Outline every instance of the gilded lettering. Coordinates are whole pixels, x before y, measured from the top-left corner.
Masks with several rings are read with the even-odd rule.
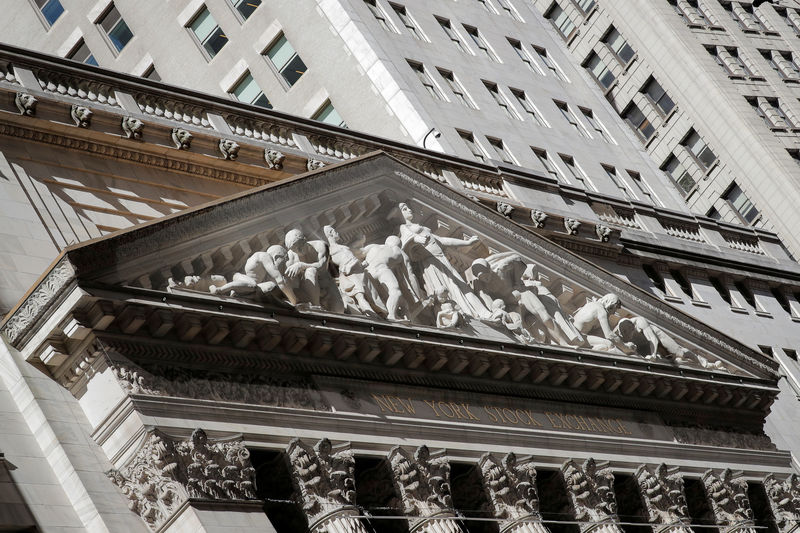
[[[489,409],[494,409],[489,406],[484,406],[484,409],[487,414],[492,422],[496,422],[494,423],[500,422],[500,419]]]
[[[436,408],[435,402],[427,400],[423,400],[434,412],[434,413],[437,418],[441,418],[437,409]]]
[[[628,435],[632,435],[632,433],[627,429],[619,418],[618,418],[616,419],[615,419],[621,431],[621,433]]]
[[[591,431],[591,429],[586,421],[583,416],[577,415],[576,414],[576,418],[579,424],[580,428],[586,431]]]
[[[548,411],[549,412],[545,412],[545,416],[547,417],[550,422],[552,427],[558,429],[564,428],[563,427],[563,425],[557,425],[556,422],[553,417],[555,414]]]
[[[459,404],[453,402],[449,402],[450,407],[452,408],[455,413],[456,417],[459,419],[465,419],[467,418],[461,411]]]
[[[615,432],[611,426],[609,425],[607,421],[602,418],[598,417],[596,419],[597,423],[602,429],[603,432],[611,433]]]
[[[382,412],[393,412],[391,404],[385,397],[386,396],[380,395],[372,394],[372,398],[373,397],[380,408]]]
[[[438,404],[439,409],[445,417],[453,419],[456,416],[454,411],[449,403],[443,401],[439,401]],[[449,415],[448,413],[449,410]]]
[[[388,396],[387,394],[386,398],[391,404],[394,412],[403,414],[406,412],[402,409],[403,408],[398,406],[398,401],[397,403],[398,398],[394,396]]]
[[[410,397],[408,398],[397,398],[398,402],[403,406],[408,413],[412,414],[416,414],[415,411],[415,406],[414,406],[411,398]]]
[[[604,432],[604,431],[597,423],[595,418],[593,417],[587,417],[588,420],[591,424],[593,430],[599,432]]]
[[[463,402],[460,404],[469,419],[477,421],[481,420],[477,417],[471,412],[468,404]]]
[[[533,412],[527,409],[524,410],[528,417],[530,421],[530,425],[536,426],[539,427],[543,427],[543,424],[538,421],[535,417]]]
[[[568,414],[564,416],[565,423],[569,428],[574,429],[581,429],[575,416],[576,415]],[[574,424],[569,421],[569,417],[571,417],[575,421]]]
[[[507,422],[515,425],[519,423],[519,421],[517,418],[515,412],[508,408],[503,407],[505,408],[502,408],[502,414]]]

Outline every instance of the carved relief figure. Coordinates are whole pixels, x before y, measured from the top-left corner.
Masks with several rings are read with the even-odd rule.
[[[688,523],[689,519],[688,509],[684,491],[684,484],[682,476],[677,468],[671,469],[662,463],[653,472],[646,465],[640,465],[635,474],[646,509],[651,523],[663,524]]]
[[[220,151],[222,155],[224,160],[236,160],[240,149],[240,145],[236,142],[230,139],[220,139],[218,145]]]
[[[344,307],[341,297],[333,279],[328,270],[328,246],[322,241],[308,241],[300,229],[292,229],[285,235],[285,242],[288,253],[286,272],[287,277],[293,281],[292,286],[297,289],[298,302],[307,303],[316,308],[322,307],[327,310],[340,313],[344,311]]]
[[[535,264],[528,264],[520,279],[521,283],[515,291],[521,306],[532,315],[540,320],[552,340],[561,345],[581,346],[586,343],[581,333],[573,324],[563,310],[559,301],[539,280],[538,270]]]
[[[580,333],[586,335],[586,340],[593,349],[603,351],[616,351],[616,345],[623,340],[612,330],[609,320],[609,316],[617,311],[621,305],[619,298],[614,294],[609,293],[598,299],[591,298],[579,309],[573,314],[573,323]],[[593,333],[599,328],[602,338]]]
[[[407,204],[402,203],[398,205],[405,221],[400,227],[400,237],[403,249],[417,265],[422,275],[424,289],[427,296],[443,300],[452,300],[459,308],[462,313],[475,318],[487,318],[490,314],[484,303],[474,294],[447,258],[443,248],[450,247],[470,246],[479,240],[474,236],[465,240],[435,235],[428,227],[413,222],[413,212]]]
[[[746,523],[751,523],[753,519],[753,514],[747,494],[747,484],[741,472],[734,472],[726,468],[719,476],[712,470],[707,470],[702,478],[706,494],[709,500],[717,523],[726,526],[731,526]]]
[[[494,517],[510,520],[517,520],[528,517],[539,518],[539,499],[536,490],[536,470],[530,458],[519,462],[516,456],[513,452],[506,455],[501,461],[488,453],[482,456],[479,462],[485,488],[489,496]]]
[[[269,169],[274,170],[281,170],[283,167],[283,163],[285,159],[285,155],[281,152],[276,150],[269,149],[265,149],[265,160]]]
[[[764,487],[767,493],[769,505],[776,522],[781,533],[789,533],[800,528],[800,476],[792,474],[783,482],[778,481],[773,474],[768,474],[764,480]]]
[[[436,326],[439,328],[454,328],[458,326],[461,318],[459,310],[455,303],[451,301],[446,301],[441,303],[440,309],[436,318]]]
[[[263,297],[272,295],[277,292],[284,295],[290,303],[297,304],[297,298],[291,285],[286,277],[286,267],[288,255],[287,250],[281,245],[272,245],[264,252],[257,252],[250,256],[245,264],[244,273],[235,273],[231,282],[218,287],[212,285],[209,289],[211,293],[229,294],[233,296]]]
[[[191,142],[193,139],[193,135],[188,131],[184,129],[180,128],[173,128],[171,131],[171,138],[177,148],[181,150],[187,150],[191,147]]]
[[[408,256],[401,247],[400,237],[388,236],[384,244],[371,244],[364,247],[365,257],[363,264],[371,277],[384,290],[385,304],[389,320],[399,320],[398,309],[402,306],[406,314],[406,318],[410,320],[423,308],[430,304],[430,300],[423,300],[422,292]]]
[[[524,326],[522,316],[516,312],[507,312],[505,302],[499,298],[493,301],[489,321],[502,325],[523,343],[530,344],[536,341]]]
[[[130,116],[122,117],[121,126],[125,138],[130,139],[140,140],[143,134],[144,124],[140,119]]]
[[[33,95],[26,93],[18,92],[15,96],[15,104],[21,115],[28,116],[33,116],[35,113],[38,100]]]
[[[602,466],[597,464],[594,459],[588,458],[581,467],[573,460],[567,461],[562,467],[562,473],[577,520],[595,522],[616,521],[617,506],[613,490],[614,475],[606,463]]]
[[[332,226],[326,225],[323,230],[328,241],[328,248],[330,256],[330,262],[338,268],[338,286],[344,300],[345,306],[364,314],[375,315],[372,306],[365,296],[370,285],[365,268],[348,246],[342,245],[340,235]]]
[[[87,128],[90,126],[93,113],[89,108],[75,104],[72,104],[70,111],[70,115],[73,120],[78,127]]]

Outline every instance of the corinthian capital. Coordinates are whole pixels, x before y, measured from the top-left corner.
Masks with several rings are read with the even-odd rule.
[[[617,523],[617,505],[613,489],[614,476],[607,462],[597,463],[593,458],[589,458],[581,465],[574,460],[570,460],[564,463],[561,469],[569,497],[577,520],[581,522],[581,530],[584,531],[591,528],[593,523],[610,522]]]

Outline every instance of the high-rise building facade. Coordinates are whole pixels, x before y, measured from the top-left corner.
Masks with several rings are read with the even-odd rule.
[[[800,268],[772,230],[690,213],[680,191],[646,153],[636,135],[590,78],[600,60],[574,61],[556,31],[576,40],[602,11],[591,2],[530,7],[514,0],[415,2],[169,2],[157,20],[132,2],[33,0],[11,10],[4,27],[8,41],[62,56],[0,46],[0,295],[3,307],[0,386],[0,529],[27,531],[460,531],[613,532],[766,529],[789,533],[800,523],[798,468],[800,372]],[[697,125],[683,147],[714,169],[724,163]],[[636,55],[621,26],[602,43],[622,59]],[[667,92],[648,82],[647,97],[668,114],[682,112]],[[572,31],[575,8],[587,15],[587,23]]]

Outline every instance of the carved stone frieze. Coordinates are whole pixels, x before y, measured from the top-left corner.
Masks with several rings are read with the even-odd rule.
[[[322,168],[327,164],[323,161],[311,158],[309,158],[306,166],[308,171],[312,171],[317,170]]]
[[[121,127],[123,131],[123,136],[128,139],[141,140],[142,138],[144,127],[144,122],[137,118],[132,116],[124,116],[121,121]]]
[[[574,460],[569,460],[563,464],[561,470],[573,510],[582,532],[595,528],[596,524],[607,523],[611,527],[610,531],[622,531],[615,525],[618,521],[617,512],[617,505],[613,489],[614,475],[607,462],[598,464],[593,458],[589,458],[581,465]]]
[[[735,472],[730,469],[726,469],[719,474],[710,469],[701,477],[716,523],[729,529],[738,529],[753,525],[753,514],[747,494],[748,487],[741,471]]]
[[[109,471],[107,475],[122,491],[129,500],[129,508],[141,516],[152,530],[156,530],[168,520],[187,500],[226,501],[257,500],[254,490],[254,473],[247,450],[240,439],[232,439],[210,442],[205,432],[198,427],[188,440],[175,440],[154,430],[127,465],[120,469]]]
[[[639,485],[642,499],[648,514],[649,523],[661,525],[673,525],[688,524],[690,519],[684,489],[684,482],[678,468],[670,468],[663,463],[654,469],[641,464],[634,474]]]
[[[530,457],[519,460],[513,452],[500,459],[489,453],[483,455],[478,463],[490,504],[490,511],[494,517],[501,520],[501,531],[513,531],[517,533],[543,533],[548,530],[540,523],[539,500],[536,488],[536,470]]]
[[[282,152],[272,149],[265,149],[264,154],[265,159],[267,166],[270,170],[282,170],[284,161],[286,156]]]
[[[772,451],[778,449],[767,435],[717,429],[705,426],[672,426],[672,430],[677,441],[684,444],[688,444],[756,450],[765,450]]]
[[[530,213],[530,217],[534,227],[539,228],[544,228],[548,215],[543,211],[537,209],[533,209]]]
[[[181,150],[189,150],[193,139],[193,135],[189,131],[182,128],[172,128],[171,133],[171,139],[177,148]]]
[[[571,218],[564,218],[564,226],[567,234],[572,235],[577,235],[581,224],[581,222],[575,219]]]
[[[595,232],[598,238],[602,242],[608,242],[611,236],[612,232],[611,228],[607,226],[598,223],[595,227]]]
[[[497,212],[506,217],[511,217],[514,210],[514,207],[510,204],[503,202],[496,202],[496,208]]]
[[[21,115],[28,116],[33,116],[35,113],[38,100],[32,95],[27,93],[19,92],[15,96],[14,102]]]
[[[78,127],[87,128],[91,125],[91,120],[94,113],[87,107],[76,104],[72,104],[70,111],[70,116]]]
[[[791,533],[800,529],[800,477],[796,474],[791,474],[785,481],[779,481],[774,474],[768,474],[764,480],[764,487],[766,491],[768,501],[772,514],[779,529],[780,533]]]
[[[223,159],[232,161],[237,159],[240,148],[240,144],[235,141],[230,139],[219,139],[218,147],[222,155]]]

